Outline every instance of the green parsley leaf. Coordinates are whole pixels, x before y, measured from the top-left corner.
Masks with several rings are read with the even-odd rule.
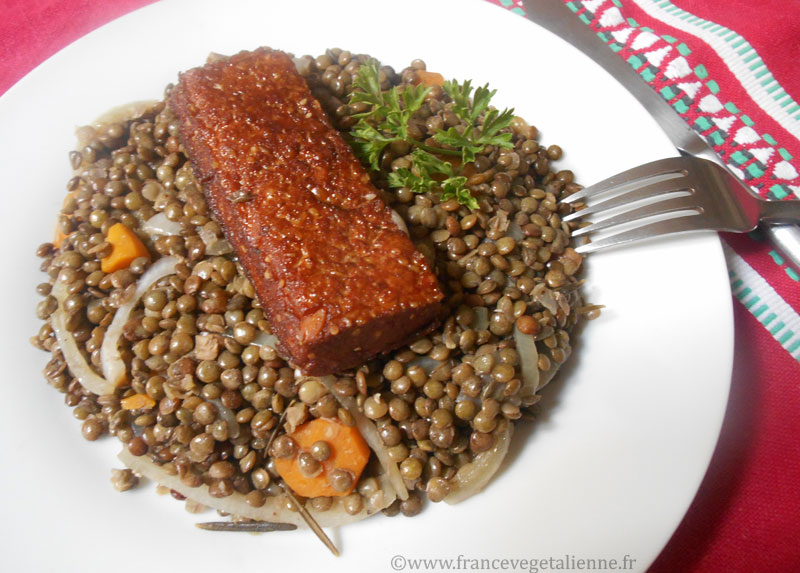
[[[470,96],[472,89],[471,84],[471,80],[466,80],[462,85],[454,80],[449,80],[444,83],[443,90],[449,95],[453,101],[453,112],[460,118],[465,119],[470,116]]]
[[[436,174],[442,174],[449,177],[453,175],[453,168],[451,163],[443,160],[428,152],[420,149],[416,149],[411,153],[414,168],[422,175],[429,176]]]
[[[358,156],[374,170],[379,170],[380,157],[385,147],[393,141],[408,141],[408,124],[411,118],[420,108],[429,90],[423,86],[409,86],[401,93],[396,86],[386,91],[381,90],[378,64],[373,60],[361,66],[353,81],[355,89],[350,98],[350,103],[364,102],[371,106],[366,111],[354,115],[358,120],[351,130],[354,148]]]
[[[355,89],[350,98],[350,103],[364,102],[374,106],[383,106],[383,93],[380,85],[378,65],[375,60],[371,60],[360,67],[353,81]],[[375,111],[373,110],[360,115],[366,115]]]
[[[442,189],[441,200],[446,201],[455,198],[459,203],[464,205],[473,210],[477,209],[479,206],[478,202],[466,186],[467,177],[463,176],[454,176],[444,180],[441,185]]]
[[[483,143],[473,141],[474,130],[470,126],[461,133],[455,128],[451,127],[446,132],[440,131],[434,134],[434,139],[438,142],[461,150],[461,159],[463,164],[473,162],[476,156],[484,147]]]
[[[404,110],[409,119],[415,113],[419,110],[424,102],[425,98],[430,91],[430,88],[422,85],[416,86],[407,86],[402,93],[404,106]]]
[[[480,116],[483,113],[488,109],[491,98],[495,95],[496,90],[488,90],[488,84],[484,86],[476,89],[473,99],[472,107],[469,118],[470,122],[474,124]]]
[[[352,143],[357,155],[368,164],[370,168],[376,171],[380,169],[380,158],[384,148],[394,139],[385,136],[379,131],[369,124],[365,122],[359,122],[351,129],[351,135],[353,139]]]
[[[476,198],[472,194],[468,188],[463,187],[456,192],[456,197],[459,203],[466,206],[471,210],[476,210],[479,208],[479,204]]]
[[[481,127],[481,135],[477,140],[485,145],[498,145],[504,147],[512,147],[511,140],[512,137],[510,133],[498,133],[503,129],[509,127],[513,121],[514,117],[513,109],[506,109],[502,113],[495,109],[487,111],[484,117],[484,121]]]
[[[414,173],[411,169],[406,168],[402,168],[389,174],[388,179],[389,185],[393,187],[405,187],[416,193],[423,193],[431,191],[435,185],[435,181],[427,177],[423,177]]]
[[[374,170],[379,170],[382,153],[394,141],[401,141],[413,146],[410,167],[398,169],[387,176],[388,184],[393,187],[405,187],[418,194],[440,189],[443,202],[454,198],[471,209],[478,209],[478,202],[466,185],[467,177],[461,175],[462,166],[470,163],[489,145],[500,147],[511,147],[512,134],[502,131],[510,126],[514,116],[513,110],[499,111],[490,107],[490,100],[497,93],[486,85],[473,90],[471,79],[461,83],[451,80],[445,82],[443,88],[452,101],[451,109],[462,122],[460,126],[436,131],[432,139],[445,147],[430,146],[409,136],[408,126],[411,119],[421,108],[431,88],[420,85],[409,85],[400,90],[397,86],[385,91],[381,89],[378,62],[373,60],[361,66],[353,81],[354,88],[348,103],[366,103],[366,111],[351,116],[358,120],[350,132],[354,149],[359,157]],[[439,155],[458,155],[461,161],[458,167],[442,159]]]

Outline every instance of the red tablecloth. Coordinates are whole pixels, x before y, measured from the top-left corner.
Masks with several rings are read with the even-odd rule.
[[[720,441],[704,481],[683,522],[650,570],[654,572],[714,571],[789,572],[800,570],[800,272],[757,235],[723,236],[735,300],[735,357],[732,390]],[[800,72],[795,59],[800,55],[800,4],[795,0],[586,0],[567,2],[577,18],[590,26],[672,104],[679,112],[758,193],[772,199],[796,199],[800,193]],[[0,5],[0,95],[50,55],[104,23],[147,4],[153,0],[4,0]],[[487,0],[512,11],[524,15],[521,0]]]

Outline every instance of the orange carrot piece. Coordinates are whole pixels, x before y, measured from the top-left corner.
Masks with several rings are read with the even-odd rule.
[[[127,268],[135,258],[144,257],[150,258],[150,254],[145,246],[134,232],[121,223],[116,223],[109,228],[106,239],[112,246],[112,250],[110,254],[101,260],[101,268],[104,273],[110,273],[118,270]]]
[[[155,400],[145,394],[135,394],[120,400],[120,404],[123,410],[133,410],[145,408],[146,409],[153,408],[155,405]]]
[[[343,496],[351,493],[369,459],[371,451],[364,439],[356,428],[347,426],[334,419],[318,418],[301,425],[290,435],[299,447],[299,451],[308,451],[316,441],[327,441],[331,448],[331,456],[322,463],[322,472],[318,475],[310,478],[303,475],[298,467],[297,456],[291,458],[275,458],[274,463],[277,471],[291,489],[297,494],[304,497],[335,496]],[[340,492],[333,489],[328,480],[328,474],[336,468],[349,470],[354,476],[353,486],[346,491]]]
[[[416,70],[416,79],[415,84],[429,87],[436,86],[444,86],[444,77],[439,73],[422,70]]]
[[[54,231],[54,235],[53,244],[55,248],[61,248],[63,241],[68,235],[62,232],[59,225],[57,225]]]

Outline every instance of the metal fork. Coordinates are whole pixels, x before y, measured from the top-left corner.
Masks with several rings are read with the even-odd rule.
[[[800,201],[769,201],[758,198],[727,170],[713,162],[699,157],[685,155],[654,161],[620,173],[566,197],[562,201],[573,204],[584,202],[586,206],[563,218],[565,222],[590,217],[595,222],[577,229],[571,235],[578,236],[603,232],[601,236],[576,248],[579,253],[586,253],[635,241],[673,234],[704,230],[746,232],[754,230],[760,222],[800,222]]]

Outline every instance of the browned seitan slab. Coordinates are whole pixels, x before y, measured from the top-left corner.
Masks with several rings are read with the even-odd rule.
[[[392,220],[391,211],[379,198],[364,169],[312,95],[304,79],[297,72],[289,54],[264,48],[212,62],[183,73],[171,96],[169,105],[180,121],[180,135],[211,208],[247,272],[284,353],[307,374],[322,375],[354,367],[384,351],[398,347],[434,325],[441,308],[442,292],[424,257]]]

